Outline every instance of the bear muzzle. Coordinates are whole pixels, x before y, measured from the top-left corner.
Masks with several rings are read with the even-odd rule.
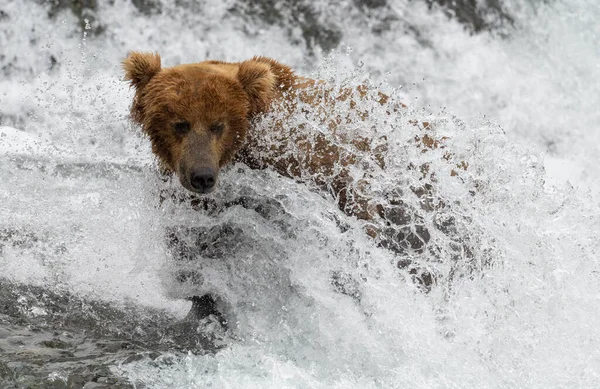
[[[200,193],[209,193],[215,188],[217,180],[217,172],[215,169],[207,167],[201,167],[201,168],[192,170],[189,178],[191,187],[196,191]]]
[[[221,155],[218,140],[212,133],[205,131],[191,131],[186,136],[183,142],[182,152],[179,156],[177,163],[177,173],[183,187],[193,192],[203,194],[210,193],[216,188],[220,166],[219,162]]]
[[[180,163],[177,173],[181,184],[184,188],[192,192],[202,194],[207,194],[212,192],[216,188],[218,180],[218,167],[210,163],[196,163],[188,165],[184,163]]]

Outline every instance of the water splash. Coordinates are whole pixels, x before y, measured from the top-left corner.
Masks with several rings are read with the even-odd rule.
[[[160,51],[167,65],[210,57],[238,61],[259,53],[270,55],[305,72],[321,62],[305,60],[306,46],[292,44],[277,26],[250,33],[220,5],[209,3],[212,17],[198,16],[164,3],[162,15],[141,15],[129,2],[117,1],[114,8],[101,4],[97,14],[106,21],[107,35],[102,39],[82,38],[69,13],[60,13],[50,26],[42,6],[12,1],[3,6],[11,25],[4,24],[2,38],[11,51],[1,64],[13,70],[0,85],[2,123],[19,129],[3,129],[0,197],[0,269],[10,278],[52,288],[61,287],[120,305],[124,300],[164,308],[182,317],[189,304],[168,300],[206,292],[219,294],[233,330],[221,339],[228,347],[215,355],[168,354],[118,366],[118,372],[148,387],[351,387],[596,387],[599,380],[598,245],[597,186],[594,182],[598,98],[591,80],[597,79],[598,37],[595,1],[558,2],[520,11],[516,30],[506,39],[484,34],[472,36],[440,13],[428,13],[420,4],[400,9],[423,33],[417,36],[390,29],[378,36],[366,34],[347,22],[343,42],[355,48],[347,54],[327,59],[315,75],[336,85],[363,83],[369,70],[373,84],[403,101],[420,101],[428,109],[409,108],[392,123],[376,104],[362,106],[374,114],[350,130],[381,131],[393,139],[388,171],[376,174],[381,186],[419,183],[420,172],[407,166],[427,163],[436,177],[435,194],[451,205],[460,234],[480,261],[453,266],[454,240],[437,230],[435,213],[423,213],[435,253],[413,254],[411,258],[438,275],[438,283],[426,295],[397,264],[402,257],[379,246],[364,233],[364,222],[344,216],[327,193],[267,171],[253,171],[239,164],[224,173],[221,190],[210,198],[207,209],[191,212],[186,203],[158,202],[162,185],[153,172],[148,144],[128,124],[126,115],[131,96],[121,78],[119,63],[128,49]],[[550,184],[540,146],[553,152],[553,160],[570,160],[581,172],[580,177],[567,177],[580,188]],[[172,259],[175,249],[193,246],[212,233],[223,237],[210,254],[187,262]],[[445,147],[422,153],[410,143],[424,131],[408,121],[433,123],[432,131],[445,139]],[[311,130],[324,132],[317,116],[293,117]],[[469,163],[458,180],[444,154]],[[420,210],[418,197],[408,193],[402,200]],[[32,147],[15,151],[15,142],[25,142]],[[169,245],[170,238],[186,241],[180,246]],[[359,59],[366,65],[354,72]],[[387,74],[387,86],[378,83]],[[494,122],[480,119],[483,112]]]

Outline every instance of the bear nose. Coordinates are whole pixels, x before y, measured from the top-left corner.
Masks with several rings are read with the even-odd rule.
[[[191,183],[192,187],[198,190],[206,190],[210,189],[215,185],[216,181],[216,175],[214,170],[210,168],[201,168],[191,173]]]

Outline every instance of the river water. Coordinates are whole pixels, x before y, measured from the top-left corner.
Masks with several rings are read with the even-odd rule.
[[[599,237],[600,75],[600,6],[593,0],[503,3],[512,20],[476,35],[438,8],[415,2],[387,2],[385,8],[364,9],[349,2],[315,2],[312,22],[326,32],[311,37],[297,17],[289,23],[269,22],[269,16],[249,16],[237,1],[155,2],[142,10],[132,2],[117,0],[81,14],[45,4],[7,0],[0,5],[1,80],[0,85],[0,315],[0,383],[8,387],[88,387],[207,388],[595,388],[600,386],[600,284]],[[390,118],[378,104],[362,103],[370,117],[350,123],[346,130],[388,137],[387,170],[361,165],[357,174],[371,177],[373,194],[383,196],[393,187],[405,206],[419,209],[422,199],[406,188],[422,185],[422,173],[413,167],[426,163],[435,177],[435,199],[447,205],[441,209],[422,210],[408,222],[408,228],[426,227],[431,237],[425,250],[394,252],[379,246],[363,232],[364,223],[341,213],[332,198],[310,185],[236,164],[223,172],[217,192],[195,203],[176,183],[163,180],[156,171],[148,142],[127,119],[132,92],[122,80],[120,62],[129,49],[160,52],[165,66],[208,59],[243,60],[258,54],[274,57],[306,75],[344,86],[368,82],[409,107]],[[190,296],[212,293],[228,324],[225,330],[213,316],[184,326]],[[425,131],[415,123],[431,122],[431,135],[447,138],[445,148],[423,153],[410,142]],[[318,115],[308,113],[284,119],[311,131],[322,132]],[[426,289],[401,262],[407,261],[435,276],[436,282]],[[277,17],[289,18],[302,10],[287,10],[288,2],[273,2]],[[270,123],[281,119],[276,112],[258,121],[257,128],[267,133]],[[469,166],[455,177],[446,153]],[[438,227],[449,219],[453,229]],[[336,51],[329,53],[333,33]]]

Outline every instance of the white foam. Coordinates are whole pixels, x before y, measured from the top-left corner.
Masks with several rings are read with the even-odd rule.
[[[223,175],[224,199],[246,194],[279,201],[284,210],[278,225],[243,207],[232,207],[218,216],[195,213],[184,207],[158,208],[148,142],[137,135],[127,118],[132,92],[121,80],[119,62],[129,49],[160,51],[165,65],[206,59],[242,60],[257,54],[270,55],[306,73],[321,61],[308,59],[306,46],[292,42],[280,26],[251,26],[227,13],[229,3],[207,2],[205,12],[190,12],[162,1],[163,13],[144,17],[127,0],[117,0],[114,7],[101,3],[97,15],[107,28],[102,38],[83,38],[67,10],[48,25],[45,8],[35,3],[9,2],[3,9],[10,17],[7,61],[16,56],[9,79],[0,82],[1,121],[0,134],[0,227],[34,234],[40,239],[28,247],[5,247],[0,255],[0,270],[5,277],[48,286],[56,285],[117,303],[127,299],[183,314],[187,305],[169,299],[208,289],[226,297],[237,323],[229,347],[213,356],[175,355],[172,364],[136,363],[122,366],[122,373],[150,388],[235,387],[315,387],[319,388],[426,387],[502,388],[597,387],[600,377],[599,246],[598,121],[598,5],[595,1],[573,0],[517,10],[517,30],[507,39],[484,34],[470,35],[440,12],[429,13],[422,3],[395,7],[396,16],[415,25],[428,42],[395,29],[373,36],[363,24],[343,22],[344,42],[355,49],[326,62],[318,73],[335,82],[359,82],[365,74],[342,71],[362,61],[375,82],[388,74],[389,89],[404,82],[403,97],[433,113],[412,109],[392,127],[386,127],[376,108],[369,124],[398,135],[396,169],[383,177],[391,181],[411,175],[400,169],[404,162],[431,159],[439,177],[437,189],[452,207],[478,254],[492,259],[490,265],[422,294],[395,268],[393,254],[376,246],[362,232],[360,223],[339,213],[331,199],[273,173],[231,169]],[[243,230],[247,247],[201,264],[209,282],[194,290],[173,282],[170,271],[176,270],[165,242],[165,228],[173,225],[206,226],[234,222]],[[435,122],[440,134],[451,136],[446,149],[470,163],[463,182],[451,177],[440,150],[422,155],[403,144],[415,134],[406,121],[413,118]],[[333,290],[330,274],[341,269],[360,282],[360,302]],[[444,276],[452,273],[446,250],[440,262],[426,262]],[[443,249],[452,244],[440,234],[433,237]],[[50,54],[59,62],[48,70]],[[350,227],[341,233],[336,219]],[[457,268],[466,273],[468,263]]]

